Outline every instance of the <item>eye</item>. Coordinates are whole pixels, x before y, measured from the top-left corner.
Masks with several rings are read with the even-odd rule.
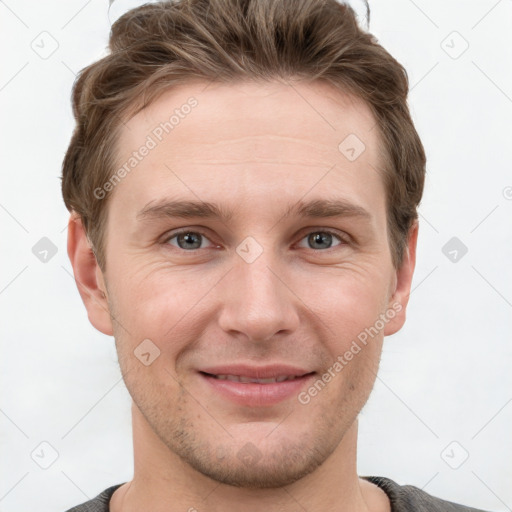
[[[213,246],[209,241],[204,234],[196,231],[182,231],[177,233],[176,233],[166,239],[164,243],[175,246],[180,249],[187,250],[195,250],[200,249],[205,247],[201,247],[201,243],[206,240]],[[175,239],[175,243],[171,242]]]
[[[349,243],[339,235],[330,231],[321,230],[323,231],[315,231],[311,232],[305,237],[302,240],[306,239],[306,243],[309,244],[307,248],[325,250],[343,244]],[[333,238],[335,238],[340,242],[333,246]]]
[[[167,237],[163,242],[164,243],[185,251],[190,252],[197,250],[216,246],[206,236],[205,234],[199,231],[187,230],[183,230]],[[316,250],[325,250],[342,245],[347,245],[350,241],[341,235],[328,230],[316,230],[309,233],[300,240],[306,240],[307,247],[302,244],[298,246]]]

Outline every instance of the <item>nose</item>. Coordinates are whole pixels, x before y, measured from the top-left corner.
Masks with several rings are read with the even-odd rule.
[[[289,334],[296,330],[299,324],[299,314],[300,300],[293,294],[293,287],[288,283],[289,275],[273,256],[267,254],[271,251],[264,251],[255,261],[249,263],[240,258],[236,257],[234,268],[226,277],[221,297],[222,305],[219,320],[219,326],[230,335],[239,336],[243,335],[249,342],[263,342],[277,335]]]

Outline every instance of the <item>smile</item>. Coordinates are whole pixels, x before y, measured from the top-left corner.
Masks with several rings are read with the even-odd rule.
[[[226,380],[234,382],[248,383],[267,384],[277,383],[286,381],[290,380],[294,380],[301,377],[294,375],[285,375],[279,376],[272,378],[253,378],[245,376],[235,375],[215,375],[207,374],[210,376],[217,379],[222,380]]]
[[[268,407],[296,397],[310,382],[316,374],[303,368],[294,367],[286,365],[272,365],[261,367],[256,367],[238,364],[240,365],[227,365],[201,369],[198,373],[202,381],[206,385],[205,392],[212,393],[212,397],[233,403],[239,406],[252,407]]]

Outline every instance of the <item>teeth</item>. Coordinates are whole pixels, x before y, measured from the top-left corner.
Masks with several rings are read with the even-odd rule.
[[[254,383],[265,384],[276,383],[282,382],[288,380],[294,380],[297,376],[289,376],[285,375],[274,378],[262,378],[260,379],[243,376],[229,375],[213,375],[213,377],[222,380],[226,380],[234,382],[249,383]]]
[[[264,384],[273,383],[277,382],[277,379],[275,378],[268,378],[264,379],[254,379],[258,382]]]

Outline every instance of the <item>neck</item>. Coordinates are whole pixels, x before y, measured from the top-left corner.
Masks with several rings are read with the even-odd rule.
[[[379,489],[368,482],[359,479],[356,468],[357,420],[351,426],[333,453],[316,470],[287,486],[278,488],[239,488],[220,483],[198,472],[165,446],[147,423],[135,405],[132,409],[134,449],[134,479],[116,490],[110,502],[110,511],[115,512],[129,512],[146,509],[156,512],[180,510],[192,512],[217,512],[242,508],[245,512],[267,511],[291,512],[300,509],[312,511],[365,512],[384,509],[388,500]]]

